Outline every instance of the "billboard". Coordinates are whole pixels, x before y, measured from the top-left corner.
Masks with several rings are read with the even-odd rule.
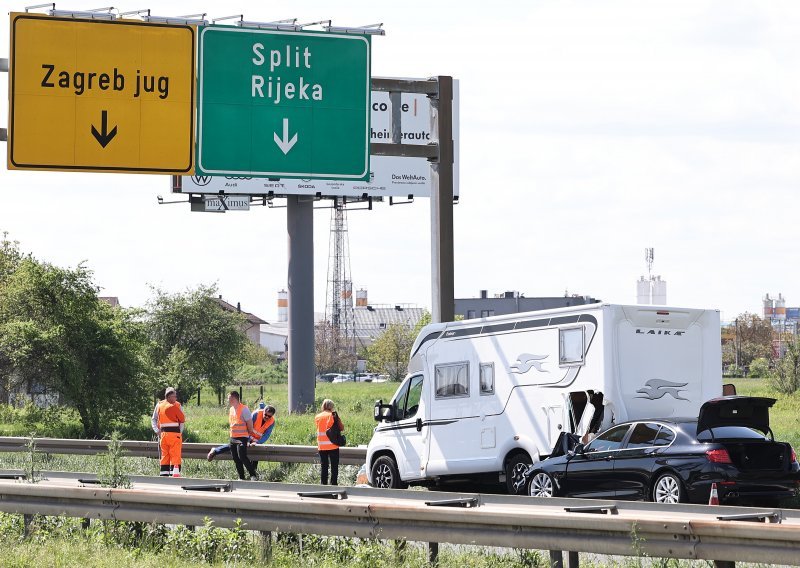
[[[255,178],[244,176],[180,176],[180,185],[173,183],[173,193],[212,194],[267,195],[271,193],[276,197],[290,195],[319,195],[325,197],[341,196],[352,197],[396,197],[401,198],[430,197],[431,185],[431,167],[427,159],[383,156],[370,156],[370,181]],[[425,94],[402,93],[401,98],[401,124],[403,144],[425,145],[432,141],[430,123],[430,102]],[[371,96],[371,142],[391,143],[391,108],[388,92],[372,91]],[[458,82],[454,80],[453,123],[454,157],[454,197],[459,197],[459,185]]]

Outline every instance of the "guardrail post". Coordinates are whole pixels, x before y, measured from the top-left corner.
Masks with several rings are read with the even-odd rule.
[[[202,388],[198,387],[197,392],[197,405],[200,406],[201,402],[201,389]]]
[[[550,568],[564,568],[563,563],[563,553],[559,550],[557,551],[553,550],[549,550],[550,562]]]
[[[272,535],[271,531],[260,531],[260,555],[262,561],[270,561],[272,557]]]
[[[90,524],[91,520],[88,518],[82,518],[81,521],[81,527],[83,530],[87,530],[90,528]]]
[[[29,538],[32,532],[32,528],[33,514],[24,514],[23,517],[24,536],[26,539]]]
[[[568,551],[567,556],[567,568],[579,568],[579,553],[575,551]]]
[[[433,542],[428,542],[428,556],[429,564],[433,566],[437,565],[438,563],[439,543]]]
[[[405,557],[407,541],[403,540],[394,540],[393,543],[395,561],[395,565],[401,566],[405,564]]]
[[[714,560],[713,562],[715,568],[735,568],[735,562],[733,561],[726,561]]]

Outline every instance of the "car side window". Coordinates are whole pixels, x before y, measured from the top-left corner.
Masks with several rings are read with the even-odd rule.
[[[637,423],[634,428],[629,439],[626,447],[630,449],[637,448],[649,447],[653,446],[659,431],[661,425],[650,423]]]
[[[655,439],[654,444],[656,446],[667,446],[674,440],[675,436],[674,432],[670,429],[665,426],[662,426]]]
[[[629,429],[630,425],[627,424],[615,427],[602,434],[596,438],[586,446],[586,452],[593,452],[615,450],[620,448],[623,440]]]

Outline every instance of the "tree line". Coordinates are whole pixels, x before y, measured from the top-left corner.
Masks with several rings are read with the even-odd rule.
[[[120,427],[138,422],[149,412],[154,396],[167,385],[175,386],[185,398],[202,385],[208,385],[220,392],[231,382],[239,366],[247,359],[248,341],[243,332],[245,319],[241,313],[226,311],[215,301],[217,287],[204,285],[177,294],[154,288],[145,308],[127,309],[109,304],[99,298],[92,271],[83,264],[73,268],[62,268],[36,258],[3,234],[0,244],[0,390],[34,389],[58,395],[63,403],[76,408],[86,437],[99,437]]]
[[[722,330],[722,353],[723,367],[727,376],[738,377],[766,378],[777,391],[790,395],[800,389],[800,342],[796,333],[788,333],[782,329],[773,327],[771,322],[754,314],[746,312],[741,314]]]

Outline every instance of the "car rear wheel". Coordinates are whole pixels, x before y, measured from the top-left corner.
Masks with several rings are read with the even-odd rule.
[[[652,501],[660,503],[680,503],[686,501],[686,496],[681,481],[675,474],[669,473],[664,473],[658,477],[653,487],[652,494]]]
[[[373,487],[385,489],[389,488],[393,489],[400,488],[404,486],[400,478],[397,466],[395,461],[392,457],[384,455],[375,460],[372,467],[372,483]]]
[[[534,497],[553,497],[555,493],[553,479],[548,473],[542,472],[535,472],[531,479],[529,487],[529,494]]]
[[[506,483],[508,493],[512,495],[523,495],[525,492],[525,486],[527,481],[525,473],[532,464],[532,460],[527,453],[518,453],[511,457],[508,461],[506,468]]]

